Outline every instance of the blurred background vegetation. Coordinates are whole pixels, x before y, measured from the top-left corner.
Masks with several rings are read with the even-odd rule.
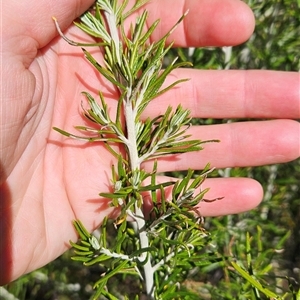
[[[299,285],[300,279],[300,159],[290,163],[252,168],[235,168],[214,171],[213,176],[244,176],[254,178],[263,185],[265,193],[264,201],[257,209],[241,214],[215,218],[207,218],[204,226],[212,236],[203,250],[207,263],[202,266],[193,268],[183,275],[185,279],[182,289],[193,291],[194,295],[177,299],[272,299],[250,284],[231,263],[232,259],[240,266],[260,282],[262,288],[267,288],[280,299],[300,299]],[[247,2],[254,11],[256,18],[256,29],[249,41],[237,47],[197,49],[174,49],[169,56],[179,55],[183,60],[192,61],[195,68],[204,69],[264,69],[290,71],[300,71],[300,0],[248,0]],[[87,268],[76,262],[70,260],[71,250],[43,268],[31,273],[8,285],[0,288],[0,300],[18,299],[23,300],[50,300],[89,299],[93,293],[92,284],[98,279],[99,273],[96,267]],[[135,290],[135,281],[129,278],[115,278],[111,283],[121,295]],[[195,121],[202,124],[223,123],[236,120],[218,120],[206,119]],[[211,254],[212,260],[208,258],[207,254]]]

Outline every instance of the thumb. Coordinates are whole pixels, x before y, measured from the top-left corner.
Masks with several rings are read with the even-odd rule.
[[[93,4],[94,0],[54,0],[50,1],[46,0],[34,0],[24,1],[13,0],[3,2],[3,33],[2,37],[5,48],[13,46],[15,51],[18,52],[18,46],[22,51],[26,46],[27,50],[30,43],[34,44],[34,48],[39,49],[46,45],[58,34],[54,25],[52,18],[53,15],[58,19],[62,29],[66,28],[71,24],[73,20],[79,16]],[[20,54],[24,54],[24,52],[20,52]]]

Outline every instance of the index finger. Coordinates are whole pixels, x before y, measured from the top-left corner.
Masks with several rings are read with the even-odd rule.
[[[184,47],[217,46],[236,45],[246,41],[251,35],[254,29],[255,22],[253,13],[249,7],[243,2],[239,0],[175,0],[151,1],[145,6],[149,12],[149,16],[148,25],[152,24],[155,20],[160,19],[160,23],[154,32],[152,38],[156,40],[162,37],[179,19],[188,9],[189,12],[185,19],[180,23],[174,33],[170,36],[169,41],[175,41],[175,46]]]

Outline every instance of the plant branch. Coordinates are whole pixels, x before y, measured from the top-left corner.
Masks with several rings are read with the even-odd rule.
[[[98,72],[118,88],[119,98],[115,117],[110,116],[108,106],[104,99],[103,93],[99,92],[100,104],[89,94],[84,92],[90,108],[83,110],[83,115],[90,121],[97,124],[96,128],[81,126],[74,127],[89,136],[82,137],[57,128],[53,128],[65,136],[91,142],[96,141],[103,141],[109,150],[118,160],[117,167],[112,166],[112,192],[99,194],[111,201],[111,205],[121,212],[114,224],[117,236],[111,249],[106,238],[107,219],[101,227],[102,233],[99,241],[88,233],[80,221],[73,223],[81,238],[81,246],[71,242],[76,251],[76,259],[87,265],[102,263],[108,271],[94,284],[98,289],[95,295],[100,295],[108,279],[114,274],[121,273],[127,274],[129,269],[134,270],[142,278],[140,270],[143,269],[146,293],[149,299],[155,299],[159,289],[155,285],[155,274],[164,262],[169,262],[177,253],[186,252],[189,257],[197,239],[190,239],[190,230],[199,230],[198,218],[195,214],[195,207],[202,198],[205,192],[201,192],[194,197],[194,190],[199,187],[206,175],[201,175],[191,183],[193,172],[188,171],[188,177],[177,183],[167,181],[160,184],[155,183],[157,169],[155,162],[152,173],[148,173],[140,167],[145,160],[162,155],[202,150],[199,140],[188,140],[189,136],[185,134],[191,121],[190,112],[180,106],[172,113],[172,107],[168,107],[164,115],[144,121],[140,116],[151,100],[187,79],[179,80],[162,89],[164,81],[173,70],[190,63],[176,63],[177,57],[163,70],[164,57],[174,44],[166,45],[166,40],[187,14],[187,11],[170,30],[159,41],[150,43],[149,38],[160,20],[155,21],[146,31],[147,10],[136,19],[136,24],[131,26],[129,37],[125,34],[124,21],[129,14],[124,12],[128,0],[119,5],[117,0],[97,0],[93,12],[88,12],[81,17],[81,22],[74,24],[91,36],[101,40],[93,45],[101,45],[104,50],[104,65],[100,64],[87,50],[82,49],[86,58]],[[143,197],[145,192],[151,194],[157,219],[149,223],[146,217]],[[70,44],[76,46],[83,45],[67,38],[60,29],[57,20],[53,18],[59,34]],[[116,153],[110,146],[117,143],[125,148],[126,155]],[[160,253],[159,259],[155,257],[160,249],[172,244],[173,253]],[[147,0],[137,0],[129,12],[131,13],[142,6]],[[165,190],[166,186],[173,186],[172,199],[167,200]],[[127,228],[127,216],[133,218],[133,227]],[[151,177],[151,185],[145,185],[145,179]],[[134,254],[128,254],[126,244]],[[178,228],[182,231],[175,232],[173,228]],[[180,239],[173,241],[174,235]],[[158,201],[157,193],[162,198]],[[110,265],[106,268],[104,261]],[[167,272],[164,277],[169,278]]]

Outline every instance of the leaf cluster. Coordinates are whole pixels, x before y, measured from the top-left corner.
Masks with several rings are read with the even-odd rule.
[[[210,171],[208,165],[203,173],[193,178],[194,171],[189,170],[187,177],[170,184],[175,185],[169,199],[163,185],[156,184],[156,175],[154,171],[151,176],[151,185],[143,189],[151,192],[154,204],[144,228],[149,240],[149,247],[145,248],[141,247],[138,236],[135,231],[133,222],[126,222],[125,216],[113,222],[105,219],[100,229],[99,239],[89,233],[80,221],[74,221],[74,225],[81,238],[79,243],[70,242],[75,250],[74,260],[83,262],[87,267],[96,264],[101,266],[102,275],[94,286],[96,290],[95,297],[101,294],[106,296],[110,293],[104,288],[112,276],[119,274],[136,276],[137,280],[142,280],[143,276],[140,270],[147,261],[150,259],[155,276],[155,298],[160,300],[163,294],[170,295],[177,283],[183,281],[189,274],[185,271],[197,266],[201,266],[209,264],[212,257],[206,259],[199,253],[210,240],[209,235],[202,226],[203,219],[197,211],[197,207],[207,190],[195,193]],[[118,200],[124,201],[132,196],[133,190],[118,194]],[[107,232],[115,231],[114,243],[108,242]],[[131,211],[127,208],[127,213]],[[143,253],[148,254],[143,257]],[[134,214],[130,215],[135,218]]]
[[[185,14],[166,35],[158,41],[150,43],[150,37],[157,26],[160,20],[155,21],[146,32],[145,29],[148,12],[145,10],[136,20],[134,25],[131,24],[129,33],[125,32],[124,22],[128,15],[143,5],[146,1],[137,1],[133,8],[123,16],[122,14],[128,2],[127,0],[118,8],[115,1],[111,1],[97,0],[95,8],[95,13],[88,12],[82,16],[81,23],[74,23],[80,28],[90,35],[101,39],[104,49],[105,67],[97,62],[89,52],[83,49],[85,56],[100,73],[113,84],[118,87],[120,92],[119,107],[120,109],[124,99],[129,100],[136,109],[136,117],[138,118],[150,100],[165,92],[175,85],[185,80],[179,80],[167,87],[161,90],[161,88],[168,74],[173,70],[184,65],[189,65],[189,62],[179,63],[176,64],[176,58],[166,69],[162,70],[162,66],[163,58],[173,45],[166,46],[166,39],[181,21]],[[105,20],[101,12],[109,16]],[[117,33],[121,30],[121,36]]]
[[[105,65],[101,65],[87,50],[83,49],[86,58],[103,76],[119,89],[118,111],[113,119],[109,114],[108,107],[100,90],[99,94],[100,104],[88,93],[84,92],[89,104],[89,109],[83,109],[84,116],[89,120],[99,125],[99,127],[75,126],[78,130],[88,133],[88,136],[79,136],[55,127],[53,128],[65,136],[92,142],[99,141],[128,144],[126,132],[120,121],[123,107],[126,105],[132,108],[132,117],[135,123],[137,146],[140,158],[139,164],[149,158],[157,157],[166,154],[173,154],[201,150],[200,141],[194,140],[185,141],[190,135],[183,135],[191,122],[190,112],[179,105],[173,114],[170,106],[164,115],[159,116],[152,120],[141,121],[140,116],[150,101],[186,79],[181,79],[162,89],[161,88],[167,76],[175,69],[190,63],[176,63],[177,57],[162,71],[163,60],[173,44],[166,47],[166,39],[186,15],[183,15],[165,36],[158,41],[150,43],[149,38],[157,26],[160,20],[155,21],[145,33],[147,11],[143,12],[141,16],[137,18],[136,23],[130,27],[130,34],[125,34],[124,21],[130,12],[121,17],[128,0],[124,2],[121,7],[116,7],[116,1],[98,1],[95,5],[94,13],[89,11],[82,16],[80,23],[75,23],[78,27],[90,35],[101,39],[101,44],[104,48]],[[130,11],[135,11],[147,1],[138,1]],[[104,19],[102,12],[109,13],[110,17],[114,16],[115,21]],[[119,30],[115,25],[119,25],[121,32],[121,37],[112,33]],[[73,42],[72,44],[80,45],[82,44]],[[69,42],[68,38],[62,36]],[[115,153],[116,158],[119,155]]]

